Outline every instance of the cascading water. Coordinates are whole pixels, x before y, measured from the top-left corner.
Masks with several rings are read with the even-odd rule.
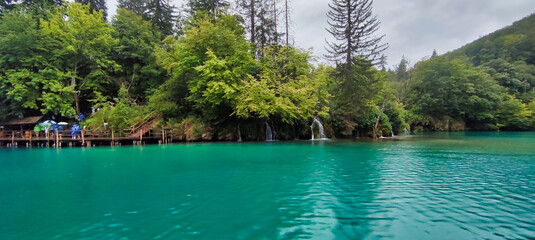
[[[237,129],[238,138],[238,142],[242,142],[242,140],[240,128],[240,124],[238,124]]]
[[[273,136],[271,128],[266,120],[266,141],[273,141]]]
[[[319,135],[320,139],[327,139],[327,138],[324,133],[324,128],[320,120],[319,121],[319,117],[315,116],[317,117],[314,117],[312,125],[311,124],[312,140],[314,140],[315,139],[314,134],[314,125],[316,124],[318,127]]]

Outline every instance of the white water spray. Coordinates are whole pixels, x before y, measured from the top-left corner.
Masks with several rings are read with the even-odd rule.
[[[266,141],[273,141],[273,137],[272,130],[267,121],[266,122]]]
[[[322,140],[327,139],[327,138],[324,133],[324,128],[320,120],[319,121],[319,117],[315,116],[313,119],[313,122],[311,126],[312,138],[310,139],[315,140],[314,131],[314,125],[316,124],[318,127],[319,134],[320,140]]]

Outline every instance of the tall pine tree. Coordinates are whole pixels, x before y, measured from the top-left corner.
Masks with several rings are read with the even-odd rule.
[[[173,24],[175,20],[174,11],[175,7],[171,5],[168,0],[149,0],[147,7],[146,14],[147,19],[151,21],[160,31],[164,36],[173,35]]]
[[[332,42],[328,42],[328,53],[327,57],[337,63],[341,63],[345,64],[347,70],[351,69],[356,57],[374,62],[380,59],[381,53],[389,46],[385,43],[381,43],[384,35],[380,36],[374,35],[379,28],[380,23],[376,16],[373,15],[372,10],[373,0],[334,0],[329,4],[330,10],[327,15],[328,17],[328,22],[330,26],[327,30],[336,39]]]
[[[193,16],[194,15],[198,12],[204,12],[208,13],[213,14],[215,15],[218,9],[222,9],[227,7],[230,5],[228,1],[224,0],[189,0],[187,4],[189,13]]]
[[[240,13],[244,16],[251,42],[255,48],[257,56],[261,57],[263,49],[271,44],[278,43],[281,35],[277,30],[278,15],[277,0],[260,1],[258,0],[239,0],[236,2],[241,12]]]

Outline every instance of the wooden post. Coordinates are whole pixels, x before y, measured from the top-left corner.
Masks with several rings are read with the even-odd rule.
[[[165,131],[162,127],[162,143],[165,144]]]
[[[14,145],[14,141],[15,133],[16,132],[12,131],[12,144],[11,142],[12,146]]]
[[[32,137],[33,135],[30,131],[30,142],[29,143],[31,147],[32,145]]]
[[[84,134],[85,130],[81,130],[82,144],[83,147],[85,143],[85,141]]]
[[[113,146],[114,144],[114,131],[111,131],[112,137],[111,145]]]

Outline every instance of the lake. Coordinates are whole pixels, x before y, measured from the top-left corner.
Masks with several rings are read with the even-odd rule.
[[[535,239],[535,132],[522,133],[441,133],[404,136],[392,139],[344,141],[308,141],[253,143],[217,143],[85,148],[39,149],[0,149],[0,239],[310,239]]]

